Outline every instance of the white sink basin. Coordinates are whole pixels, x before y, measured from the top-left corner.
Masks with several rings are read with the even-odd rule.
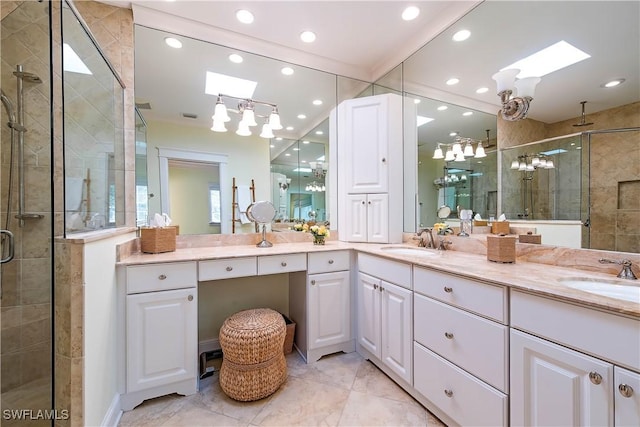
[[[618,281],[612,281],[592,279],[582,278],[567,278],[557,280],[564,285],[574,289],[577,289],[591,293],[622,300],[639,303],[640,305],[640,284],[632,283],[626,284],[622,284]]]
[[[388,247],[384,247],[381,249],[382,251],[400,255],[423,256],[428,257],[437,255],[437,253],[428,250],[423,248],[417,248],[397,246],[390,246]]]

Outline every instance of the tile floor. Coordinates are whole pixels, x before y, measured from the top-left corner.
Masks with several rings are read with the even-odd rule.
[[[237,402],[226,396],[219,387],[217,371],[211,376],[201,380],[199,393],[189,396],[170,395],[146,401],[134,409],[123,414],[119,426],[281,426],[445,426],[371,363],[356,353],[339,353],[324,357],[317,362],[307,365],[295,351],[287,356],[288,378],[276,393],[264,399],[253,402]]]

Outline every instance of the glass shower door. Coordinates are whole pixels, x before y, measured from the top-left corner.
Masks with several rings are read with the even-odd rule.
[[[1,305],[1,351],[0,355],[1,375],[1,426],[51,425],[53,371],[52,354],[52,211],[50,63],[50,2],[2,2],[1,9],[1,76],[2,102],[0,122],[0,227],[3,231],[0,237],[2,263],[0,267]]]

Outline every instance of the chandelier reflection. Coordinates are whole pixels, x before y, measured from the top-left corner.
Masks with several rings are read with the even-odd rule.
[[[326,175],[327,171],[327,163],[324,163],[319,161],[317,162],[309,162],[309,165],[312,169],[313,174],[316,179],[324,179]]]
[[[305,187],[305,191],[314,192],[324,192],[325,190],[325,185],[321,183],[319,184],[315,181],[313,181],[313,182],[306,185]]]

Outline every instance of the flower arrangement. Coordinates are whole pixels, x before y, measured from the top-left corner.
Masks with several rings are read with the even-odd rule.
[[[453,234],[453,230],[445,223],[435,223],[433,227],[433,228],[437,233],[439,235]]]
[[[309,230],[313,236],[313,244],[324,245],[326,237],[327,239],[330,235],[330,231],[323,225],[317,226],[319,225],[312,225]]]
[[[305,223],[295,223],[293,226],[293,230],[300,232],[305,232],[309,230],[309,225]]]

